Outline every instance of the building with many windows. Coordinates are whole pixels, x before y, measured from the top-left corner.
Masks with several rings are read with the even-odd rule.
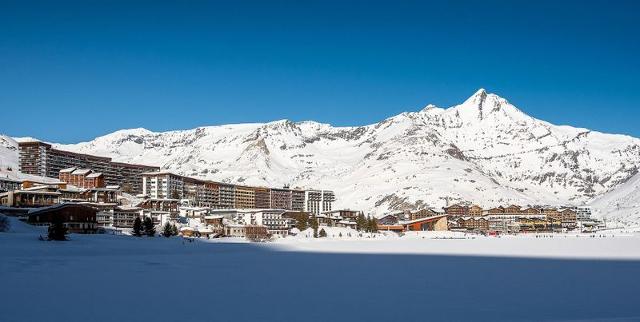
[[[13,179],[0,177],[0,192],[4,192],[16,190],[20,189],[21,185],[22,182],[19,180],[15,180]]]
[[[142,191],[142,173],[150,171],[158,171],[160,167],[114,162],[113,163],[111,158],[71,152],[55,149],[49,144],[38,141],[18,142],[19,154],[20,172],[27,174],[53,178],[59,178],[61,170],[70,168],[83,169],[91,169],[91,171],[103,174],[105,185],[117,185],[122,187],[126,192],[139,193]]]
[[[305,193],[305,211],[317,215],[324,212],[330,212],[332,209],[332,205],[335,200],[335,196],[333,192],[328,190],[306,190]]]

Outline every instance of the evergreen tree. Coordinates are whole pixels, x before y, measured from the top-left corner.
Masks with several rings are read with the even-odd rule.
[[[64,224],[62,217],[58,215],[52,215],[52,220],[51,224],[48,229],[48,236],[49,240],[62,241],[67,240],[66,236],[67,232],[67,229]]]
[[[163,227],[162,236],[167,237],[167,238],[173,236],[174,236],[174,232],[173,227],[170,222],[166,222],[166,223]]]
[[[328,236],[327,235],[327,234],[325,230],[323,229],[321,229],[319,233],[319,237],[323,238]]]
[[[143,220],[144,232],[145,234],[150,237],[154,237],[156,232],[154,224],[151,218],[149,217],[145,217],[144,222]]]
[[[301,231],[302,231],[306,230],[309,226],[309,215],[305,213],[299,213],[295,215],[296,224],[298,229]]]
[[[172,234],[173,236],[177,236],[179,233],[179,231],[176,225],[174,224],[171,225],[172,230]]]
[[[139,237],[142,236],[143,226],[140,217],[136,217],[134,221],[133,228],[132,232],[133,236]]]
[[[373,217],[371,217],[371,221],[369,227],[370,225],[370,230],[373,232],[378,232],[378,225],[377,218]]]
[[[366,228],[365,227],[366,223],[366,219],[363,213],[359,213],[356,219],[356,229],[357,231],[361,231]]]
[[[314,238],[318,238],[318,222],[316,217],[315,216],[311,216],[310,219],[310,226],[313,230],[313,234]]]

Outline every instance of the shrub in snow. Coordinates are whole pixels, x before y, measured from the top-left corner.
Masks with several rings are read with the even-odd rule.
[[[144,222],[143,220],[144,232],[145,234],[150,237],[154,237],[156,232],[154,223],[150,217],[145,217]]]
[[[161,235],[168,238],[169,237],[173,236],[173,229],[172,225],[168,222],[167,221],[163,227],[163,228]]]
[[[324,238],[322,237],[327,237],[327,234],[325,230],[323,229],[321,229],[319,233],[319,237]]]
[[[10,229],[11,224],[7,216],[0,214],[0,232],[8,232]]]
[[[141,217],[136,217],[134,221],[134,222],[132,230],[132,235],[137,237],[141,237],[143,228],[141,219],[139,218]]]

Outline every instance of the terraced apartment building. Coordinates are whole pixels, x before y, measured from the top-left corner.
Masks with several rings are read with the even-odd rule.
[[[59,178],[60,170],[71,168],[89,169],[94,172],[103,174],[105,185],[118,185],[132,193],[137,194],[142,192],[142,173],[152,171],[159,171],[160,167],[144,165],[117,162],[113,162],[111,158],[72,152],[55,149],[49,144],[38,141],[26,141],[24,142],[19,142],[19,162],[20,172],[40,176],[54,178]]]
[[[245,186],[199,179],[179,175],[166,171],[154,171],[142,173],[142,194],[153,199],[178,199],[187,200],[191,206],[206,207],[217,209],[280,209],[296,211],[308,211],[317,214],[327,211],[331,211],[332,204],[335,200],[334,192],[327,190],[311,190],[307,191],[300,189],[276,188]]]

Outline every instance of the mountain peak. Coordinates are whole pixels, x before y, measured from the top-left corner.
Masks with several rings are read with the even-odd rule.
[[[452,108],[452,110],[457,115],[468,122],[479,121],[483,120],[492,115],[495,117],[508,117],[514,120],[521,120],[529,117],[511,104],[505,99],[495,94],[487,92],[484,88],[481,88],[461,104]]]
[[[482,108],[482,106],[486,100],[489,94],[487,92],[484,88],[481,88],[478,90],[463,103],[463,105],[467,105],[476,106],[480,108]],[[496,95],[492,94],[490,94],[494,96]]]

